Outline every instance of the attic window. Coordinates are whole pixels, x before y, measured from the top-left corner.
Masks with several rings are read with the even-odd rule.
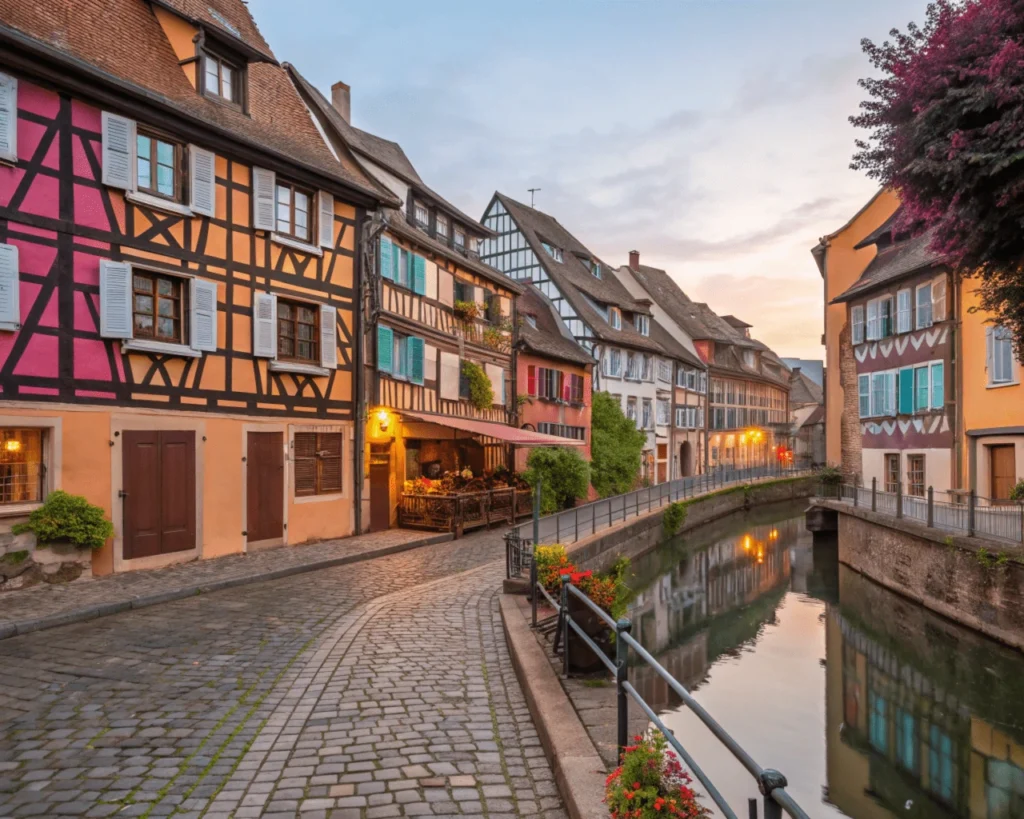
[[[601,267],[600,263],[595,260],[591,262],[591,272],[594,277],[598,279],[602,279],[602,274]]]
[[[636,329],[642,336],[650,336],[650,321],[649,316],[638,313],[634,315],[634,324]]]
[[[441,215],[438,215],[436,221],[436,226],[435,230],[437,238],[447,240],[449,231],[448,228],[448,222],[447,218]]]
[[[537,323],[536,316],[528,314],[527,313],[524,317],[526,321],[532,328],[537,329]]]
[[[563,262],[563,255],[562,250],[546,242],[542,242],[542,245],[547,254],[553,259],[558,262]]]
[[[621,312],[619,308],[615,307],[611,307],[609,311],[610,326],[614,329],[618,330],[621,329]]]
[[[241,106],[243,102],[245,70],[238,64],[208,50],[204,50],[202,54],[203,72],[203,92],[208,96],[226,101]]]
[[[414,219],[419,227],[425,230],[429,227],[429,212],[426,206],[418,202],[414,202]]]
[[[466,241],[466,234],[461,228],[457,227],[454,230],[454,243],[457,248],[465,249]]]

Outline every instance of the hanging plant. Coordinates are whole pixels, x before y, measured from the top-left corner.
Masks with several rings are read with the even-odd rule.
[[[468,321],[472,321],[478,318],[481,313],[480,304],[470,301],[455,300],[453,307],[453,313],[459,318]]]
[[[465,360],[462,365],[462,374],[467,378],[469,390],[469,401],[477,410],[485,410],[492,406],[494,395],[491,383],[482,366]]]

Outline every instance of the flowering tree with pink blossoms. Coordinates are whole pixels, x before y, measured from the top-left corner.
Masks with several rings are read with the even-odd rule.
[[[861,45],[880,76],[859,82],[868,94],[852,124],[870,131],[868,139],[859,141],[851,167],[898,191],[903,205],[900,229],[934,230],[933,249],[962,271],[978,278],[983,308],[1014,333],[1017,354],[1024,359],[1024,0],[937,0],[929,5],[923,25],[910,24],[905,32],[895,29],[881,46],[865,39]]]

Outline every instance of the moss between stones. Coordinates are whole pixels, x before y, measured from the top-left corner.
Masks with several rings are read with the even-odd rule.
[[[29,550],[20,550],[18,551],[10,552],[0,557],[0,563],[3,563],[11,565],[19,565],[27,559],[29,555]]]

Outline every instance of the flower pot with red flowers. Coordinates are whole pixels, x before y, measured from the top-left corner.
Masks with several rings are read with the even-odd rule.
[[[681,765],[675,753],[669,748],[667,739],[660,731],[652,730],[647,735],[634,737],[635,744],[623,749],[620,766],[613,771],[606,780],[605,802],[608,807],[611,819],[661,819],[668,816],[677,819],[704,819],[712,814],[700,801],[700,797],[692,787],[692,778]]]

